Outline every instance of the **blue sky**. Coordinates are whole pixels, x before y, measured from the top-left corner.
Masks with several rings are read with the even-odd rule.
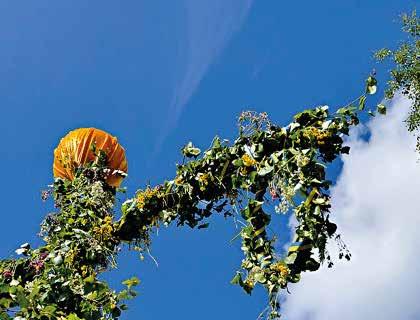
[[[387,45],[395,45],[401,38],[398,14],[415,8],[415,1],[371,0],[281,2],[277,0],[204,0],[107,2],[103,1],[4,1],[0,2],[0,126],[2,134],[1,163],[3,179],[1,190],[3,231],[0,235],[0,255],[5,258],[22,242],[38,243],[39,222],[53,207],[40,201],[40,191],[52,182],[52,151],[63,134],[76,127],[95,126],[116,135],[126,149],[129,163],[129,177],[125,183],[129,196],[148,182],[157,183],[173,176],[176,162],[181,160],[179,149],[190,140],[205,149],[216,134],[226,138],[235,138],[237,115],[244,109],[266,111],[276,123],[287,124],[293,114],[305,108],[321,104],[336,106],[357,97],[368,73],[376,66],[371,57],[374,50]],[[216,216],[209,229],[192,232],[188,229],[162,229],[153,244],[153,254],[159,262],[158,269],[150,259],[140,263],[134,252],[121,254],[120,270],[111,272],[110,280],[115,286],[126,277],[137,275],[141,279],[140,296],[129,304],[130,309],[121,319],[197,319],[254,319],[265,306],[265,294],[258,290],[250,297],[228,283],[243,257],[238,242],[230,246],[229,241],[236,233],[233,223]],[[285,220],[278,224],[278,231],[286,238],[289,232]],[[378,80],[386,80],[386,69],[379,67]]]

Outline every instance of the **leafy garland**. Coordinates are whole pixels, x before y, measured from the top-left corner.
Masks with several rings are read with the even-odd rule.
[[[330,198],[328,192],[331,182],[326,179],[326,167],[339,156],[349,152],[349,147],[343,145],[342,135],[348,135],[350,127],[359,124],[358,111],[364,109],[367,95],[376,92],[376,81],[372,76],[367,79],[366,93],[354,101],[358,106],[350,104],[331,114],[326,106],[304,111],[296,115],[288,127],[280,127],[270,122],[266,114],[244,112],[239,118],[239,136],[232,145],[216,136],[209,149],[203,152],[190,143],[181,150],[187,162],[177,166],[176,177],[157,186],[138,190],[135,197],[124,202],[120,219],[115,221],[113,209],[117,190],[104,182],[109,172],[104,154],[99,151],[96,162],[78,170],[73,181],[56,179],[51,190],[44,193],[45,198],[52,192],[58,212],[47,216],[41,226],[41,235],[47,244],[35,249],[24,243],[16,252],[23,258],[0,260],[0,319],[41,320],[47,319],[74,320],[84,319],[93,320],[117,319],[127,307],[125,301],[136,296],[134,288],[140,281],[134,277],[123,282],[127,288],[118,293],[98,278],[100,274],[116,265],[116,256],[122,243],[128,243],[140,251],[148,251],[151,244],[150,236],[156,228],[175,222],[178,226],[186,225],[200,229],[208,226],[207,218],[216,213],[241,219],[243,226],[240,233],[244,255],[241,265],[231,282],[240,286],[249,294],[258,283],[267,289],[269,305],[261,315],[271,319],[279,317],[278,295],[288,284],[298,282],[303,271],[316,271],[323,262],[333,265],[325,245],[330,238],[338,241],[341,257],[350,258],[350,254],[336,232],[337,226],[329,220]],[[263,204],[274,204],[277,213],[285,213],[292,210],[298,222],[295,240],[284,257],[274,250],[275,235],[270,235],[268,227],[273,216],[264,211]],[[385,113],[384,107],[380,105],[377,112]],[[319,253],[315,257],[314,248]]]

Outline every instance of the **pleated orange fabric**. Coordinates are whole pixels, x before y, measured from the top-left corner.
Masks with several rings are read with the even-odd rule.
[[[124,148],[118,143],[117,139],[108,133],[102,130],[94,128],[80,128],[70,132],[64,137],[61,140],[54,152],[53,172],[55,177],[59,177],[71,180],[74,178],[75,169],[96,160],[96,156],[92,149],[92,144],[94,143],[97,151],[102,150],[107,154],[108,166],[112,171],[105,181],[110,185],[116,187],[120,185],[124,177],[118,174],[112,174],[114,170],[119,170],[127,174],[127,162]]]

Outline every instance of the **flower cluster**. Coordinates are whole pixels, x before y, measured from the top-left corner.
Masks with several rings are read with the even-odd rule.
[[[209,173],[198,173],[197,177],[195,178],[198,180],[201,192],[202,191],[204,191],[208,185],[209,184],[209,180],[210,176]]]
[[[296,192],[295,188],[286,183],[284,180],[277,176],[272,182],[271,185],[271,193],[276,195],[276,196],[277,197],[272,197],[274,201],[274,199],[280,198],[279,204],[275,206],[275,211],[278,213],[287,213],[290,208],[292,203],[293,203],[293,199],[296,193]]]
[[[257,163],[257,161],[249,155],[245,153],[241,158],[245,167],[251,167],[256,165]]]
[[[174,182],[176,185],[180,185],[184,182],[182,177],[181,176],[177,176],[174,180]]]
[[[327,139],[328,140],[331,136],[331,132],[329,131],[325,131],[315,127],[308,127],[310,128],[306,128],[303,133],[303,136],[309,139],[315,139],[313,140],[317,141],[318,145],[321,146],[325,145]]]
[[[270,269],[279,273],[283,279],[286,279],[290,272],[289,268],[287,266],[283,261],[280,261],[276,263],[272,265],[271,265]]]
[[[143,209],[145,205],[148,201],[149,200],[158,195],[160,191],[160,188],[158,187],[153,188],[147,187],[144,191],[141,190],[137,193],[136,198],[137,202],[137,206],[139,209]]]
[[[113,237],[113,232],[114,230],[111,216],[106,216],[103,220],[100,226],[95,226],[93,229],[94,234],[96,238],[102,241],[106,241],[112,239]]]

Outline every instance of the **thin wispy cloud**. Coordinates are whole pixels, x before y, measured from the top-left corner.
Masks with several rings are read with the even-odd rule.
[[[185,66],[180,73],[175,86],[171,103],[164,123],[163,128],[158,137],[155,151],[158,152],[167,135],[175,128],[180,117],[187,103],[199,85],[209,67],[218,57],[234,34],[240,29],[252,5],[252,0],[214,0],[210,1],[184,0],[185,6],[187,23],[186,32],[186,46],[182,50],[182,58]]]
[[[420,294],[420,279],[416,273],[420,268],[420,259],[418,253],[420,245],[420,235],[418,228],[420,221],[420,204],[418,197],[420,186],[420,166],[415,150],[415,138],[406,131],[403,121],[409,107],[409,101],[400,96],[392,100],[392,107],[387,117],[376,117],[367,124],[371,135],[369,141],[362,139],[363,130],[354,130],[349,144],[352,148],[350,155],[343,158],[344,164],[342,172],[332,192],[333,206],[333,214],[342,234],[352,253],[352,260],[348,262],[338,262],[333,269],[325,268],[317,272],[305,274],[301,283],[292,286],[283,308],[284,319],[304,320],[339,319],[343,320],[368,319],[396,319],[403,320],[418,319],[420,308],[418,301]]]

